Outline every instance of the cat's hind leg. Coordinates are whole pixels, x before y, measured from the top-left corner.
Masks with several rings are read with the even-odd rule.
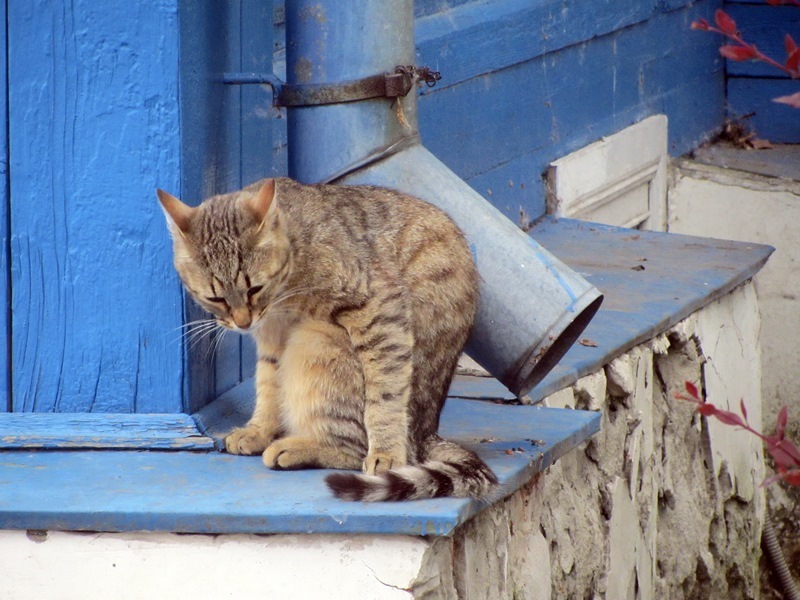
[[[364,378],[361,364],[356,356],[347,333],[341,326],[329,322],[309,319],[297,325],[291,332],[282,357],[278,377],[282,421],[285,437],[275,440],[262,455],[265,463],[269,468],[292,469],[307,467],[353,469],[360,469],[367,450],[367,434],[363,423],[364,405]]]

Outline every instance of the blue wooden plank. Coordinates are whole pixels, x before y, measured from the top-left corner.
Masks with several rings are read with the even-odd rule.
[[[0,452],[0,529],[55,529],[103,531],[164,531],[205,533],[383,533],[418,535],[447,535],[483,507],[467,499],[443,499],[396,503],[350,503],[333,499],[323,483],[327,470],[280,472],[266,470],[259,457],[238,457],[214,453],[116,452]],[[449,400],[442,417],[442,434],[475,449],[490,465],[500,479],[507,495],[599,429],[600,414],[533,407],[510,407],[468,400]]]
[[[516,396],[497,380],[491,377],[486,377],[458,375],[452,381],[449,391],[449,396],[467,399],[486,400],[515,400]]]
[[[133,449],[156,450],[214,450],[213,440],[200,434],[192,418],[184,414],[128,414],[124,415],[91,413],[62,414],[46,413],[27,414],[11,413],[0,415],[0,449]]]
[[[232,127],[223,119],[226,94],[230,93],[220,81],[220,74],[227,71],[228,45],[231,29],[238,30],[238,20],[234,28],[230,25],[229,12],[236,3],[179,2],[180,29],[181,141],[181,189],[173,191],[188,203],[195,204],[220,191],[219,180],[225,180],[226,158],[225,150]],[[192,413],[215,396],[214,368],[209,368],[211,337],[197,341],[191,348],[185,347],[184,407]],[[185,322],[208,318],[208,314],[187,298],[185,305]]]
[[[657,0],[596,0],[592,3],[557,0],[480,0],[469,2],[425,3],[416,7],[416,37],[418,53],[423,59],[423,63],[439,70],[445,75],[440,85],[444,87],[595,39],[617,31],[637,25],[663,12],[688,4],[688,0],[679,0],[667,6]]]
[[[10,267],[9,236],[8,153],[8,90],[6,77],[0,77],[0,308],[0,379],[0,413],[9,411],[11,407],[11,395],[10,328]],[[7,0],[0,0],[0,72],[7,73]]]
[[[546,218],[530,232],[538,242],[586,278],[605,294],[604,302],[582,335],[591,345],[574,345],[546,378],[528,394],[534,400],[538,400],[573,383],[580,377],[596,371],[615,357],[666,330],[703,306],[727,293],[756,274],[775,250],[771,246],[625,229],[567,219],[557,220]]]
[[[544,213],[544,187],[541,177],[550,161],[655,113],[665,112],[670,120],[670,152],[679,154],[692,148],[718,126],[723,117],[723,63],[717,52],[717,41],[709,36],[698,36],[687,30],[695,9],[682,9],[653,17],[633,27],[478,76],[450,86],[436,86],[420,99],[420,128],[425,146],[515,222],[519,221],[521,209],[533,220]],[[436,66],[437,55],[420,52],[419,62]],[[462,31],[454,31],[446,43],[455,44]],[[468,54],[459,57],[465,64],[478,57]],[[489,20],[484,26],[491,32],[495,24]],[[448,70],[443,70],[444,82],[448,77]]]
[[[242,86],[240,127],[241,143],[240,169],[242,183],[246,185],[265,177],[279,175],[272,160],[273,138],[273,125],[277,111],[271,108],[272,100],[272,89],[265,85]],[[261,0],[245,0],[242,4],[241,31],[241,56],[239,68],[242,72],[272,72],[274,48],[273,39],[273,3]],[[240,369],[239,380],[253,376],[256,362],[255,346],[250,339],[244,338],[240,340]]]
[[[188,58],[181,66],[184,141],[184,167],[183,188],[186,199],[195,203],[213,194],[230,191],[275,172],[272,159],[272,130],[271,91],[266,85],[233,86],[221,84],[220,73],[232,71],[270,72],[272,66],[273,52],[272,35],[273,3],[247,0],[239,3],[181,3],[182,55]],[[216,343],[212,339],[202,341],[191,348],[187,356],[189,374],[187,406],[191,413],[240,382],[244,373],[251,373],[256,362],[252,344],[230,333]],[[189,300],[187,308],[187,320],[208,317]]]
[[[777,143],[800,143],[800,120],[798,116],[798,109],[782,104],[774,103],[773,98],[800,92],[800,81],[795,80],[730,77],[728,81],[728,100],[732,117],[755,113],[745,122],[754,129],[758,136]]]
[[[145,5],[116,0],[100,3],[84,0],[63,4],[39,0],[10,4],[8,14],[10,154],[11,160],[11,221],[14,411],[176,412],[181,410],[181,345],[164,343],[181,321],[181,303],[162,214],[152,196],[155,187],[177,188],[180,161],[179,148],[177,0]]]
[[[217,193],[234,191],[242,188],[245,182],[242,176],[242,158],[244,151],[242,133],[243,124],[242,119],[244,109],[243,96],[246,91],[243,86],[229,86],[224,86],[221,119],[224,132],[216,142],[220,149],[219,161],[215,184]],[[213,357],[197,353],[191,357],[195,369],[207,368],[210,363],[214,373],[214,398],[238,384],[241,380],[241,338],[234,334],[226,334],[216,345]],[[226,26],[226,33],[223,44],[215,44],[213,38],[206,41],[207,45],[226,56],[225,67],[226,71],[238,72],[242,70],[244,35],[244,25],[247,5],[252,6],[252,2],[225,3],[224,11]]]

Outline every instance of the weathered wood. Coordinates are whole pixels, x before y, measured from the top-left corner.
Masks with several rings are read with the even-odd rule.
[[[45,449],[129,449],[152,450],[210,450],[214,448],[213,440],[200,434],[192,418],[183,414],[110,414],[88,413],[63,414],[45,413],[29,414],[12,413],[0,415],[0,449]]]
[[[666,204],[668,155],[667,150],[667,118],[663,115],[651,117],[551,163],[548,172],[548,213],[557,217],[568,217],[632,228],[662,231],[666,230],[667,208]]]
[[[419,53],[425,57],[436,55],[435,68],[445,75],[440,85],[446,87],[582,43],[640,24],[663,12],[688,5],[688,0],[675,0],[667,5],[657,0],[597,0],[591,3],[571,2],[566,4],[561,0],[476,0],[471,2],[417,3],[416,39]]]
[[[798,109],[782,104],[774,103],[773,98],[800,92],[800,80],[739,77],[730,77],[728,81],[728,99],[732,118],[753,114],[743,122],[754,129],[757,136],[777,143],[800,143],[800,119],[798,119]]]
[[[420,130],[426,147],[515,222],[520,221],[520,210],[533,220],[545,213],[545,191],[541,178],[551,161],[655,113],[666,113],[670,122],[669,153],[678,155],[691,149],[722,121],[724,108],[723,63],[717,52],[718,41],[711,36],[696,35],[687,29],[691,16],[714,3],[704,1],[695,6],[657,14],[646,20],[582,44],[573,45],[501,67],[487,64],[478,69],[483,72],[461,77],[450,73],[460,65],[482,64],[481,47],[452,52],[464,36],[472,35],[473,30],[456,29],[449,36],[422,40],[419,44],[420,63],[442,70],[443,82],[427,91],[420,101]],[[502,47],[503,21],[487,19],[480,32]],[[572,12],[567,11],[563,27],[571,23]]]
[[[219,77],[222,72],[271,72],[273,56],[272,31],[273,3],[254,0],[230,3],[181,3],[181,42],[183,51],[181,64],[183,143],[184,157],[182,187],[187,200],[194,203],[214,194],[233,191],[266,176],[286,173],[274,170],[272,158],[273,128],[284,126],[271,109],[271,88],[263,85],[224,85]],[[228,334],[217,343],[210,339],[202,341],[191,348],[187,356],[188,388],[187,410],[193,412],[237,384],[254,370],[255,358],[252,345],[235,334]],[[207,317],[191,300],[187,300],[188,320]]]
[[[13,407],[15,411],[176,412],[181,410],[182,349],[175,330],[182,322],[179,286],[170,262],[170,245],[163,217],[153,195],[157,186],[177,190],[179,167],[178,77],[177,1],[166,0],[148,5],[112,0],[103,3],[81,0],[66,5],[37,0],[10,4],[8,14],[10,155],[11,167],[11,251],[13,346]]]
[[[240,457],[214,453],[162,452],[5,452],[0,452],[0,529],[21,529],[115,531],[163,531],[209,533],[275,533],[279,532],[382,533],[417,535],[446,535],[483,507],[466,499],[444,499],[397,503],[357,503],[335,500],[322,482],[327,470],[280,472],[266,470],[259,457]],[[449,400],[443,415],[442,434],[474,449],[487,461],[503,483],[503,493],[507,495],[599,429],[600,416],[596,413],[516,406],[510,407],[469,400]]]
[[[544,380],[529,393],[530,399],[539,400],[571,384],[579,378],[597,370],[625,351],[661,333],[702,307],[748,280],[758,272],[774,250],[771,246],[645,231],[638,231],[567,219],[555,220],[547,217],[530,232],[542,245],[584,276],[605,295],[603,305],[580,337],[584,342],[575,344]]]
[[[11,379],[10,374],[11,364],[9,352],[10,325],[8,308],[10,304],[10,279],[9,232],[8,155],[8,93],[7,78],[3,77],[0,81],[0,305],[3,309],[0,315],[0,413],[11,409]],[[7,0],[0,0],[0,70],[7,73]]]

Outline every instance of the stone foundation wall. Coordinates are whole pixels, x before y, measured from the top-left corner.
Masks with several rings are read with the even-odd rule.
[[[486,511],[461,528],[452,539],[437,540],[432,547],[437,565],[445,565],[437,591],[416,594],[417,598],[561,599],[757,598],[759,545],[763,518],[763,497],[758,485],[764,476],[761,445],[750,435],[700,417],[692,404],[672,398],[690,380],[706,391],[710,402],[737,411],[740,398],[745,400],[751,424],[760,427],[759,320],[753,285],[746,284],[652,341],[631,350],[600,371],[547,399],[548,405],[600,410],[603,414],[602,430],[580,450],[569,454],[512,497]]]

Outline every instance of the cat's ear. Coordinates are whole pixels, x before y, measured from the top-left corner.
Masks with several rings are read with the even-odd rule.
[[[277,216],[277,205],[274,201],[275,191],[275,179],[268,179],[261,187],[257,193],[246,201],[249,209],[259,224],[259,230],[261,230],[267,221],[273,221]]]
[[[186,235],[189,230],[191,220],[195,213],[196,209],[185,204],[177,198],[166,192],[157,188],[157,195],[168,221],[170,228],[173,232],[182,235]]]

